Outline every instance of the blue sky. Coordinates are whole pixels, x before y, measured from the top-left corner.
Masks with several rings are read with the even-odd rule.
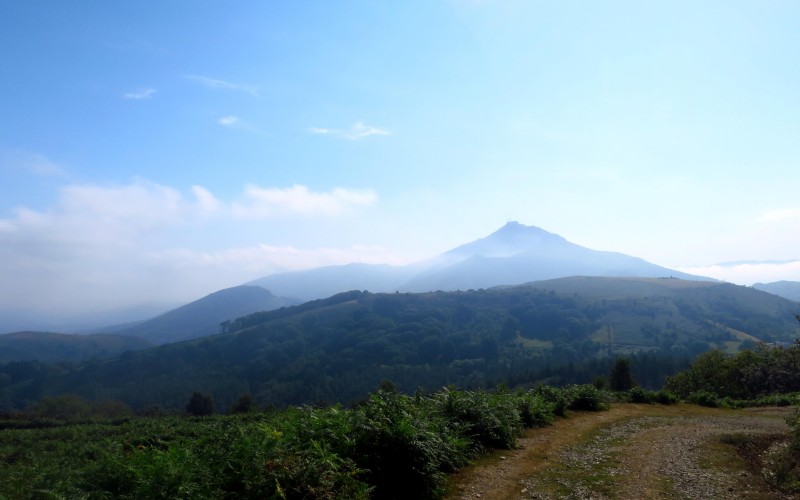
[[[177,1],[150,3],[38,1],[0,3],[0,257],[0,301],[5,309],[88,312],[141,303],[179,303],[277,271],[350,262],[410,263],[488,234],[510,220],[541,227],[590,248],[623,252],[662,265],[742,283],[800,278],[798,262],[717,266],[720,262],[799,260],[800,110],[800,4],[793,2],[634,2],[436,1],[246,2]]]

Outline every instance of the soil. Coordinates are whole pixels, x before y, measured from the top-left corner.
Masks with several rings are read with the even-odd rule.
[[[760,467],[762,457],[747,457],[737,452],[736,442],[755,439],[767,454],[787,441],[788,429],[785,419],[794,410],[787,408],[733,410],[704,408],[691,405],[670,406],[625,404],[613,406],[610,410],[596,413],[574,413],[548,427],[528,431],[515,449],[496,453],[453,475],[448,500],[465,499],[497,500],[518,499],[578,499],[707,498],[780,499],[788,497],[771,490],[765,478],[770,472]]]

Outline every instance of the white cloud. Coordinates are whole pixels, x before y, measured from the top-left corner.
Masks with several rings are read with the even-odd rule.
[[[772,210],[766,212],[761,215],[760,220],[767,222],[782,222],[787,220],[796,219],[800,219],[800,208],[788,208],[784,209],[780,209]]]
[[[198,206],[202,212],[217,212],[222,208],[222,204],[210,191],[203,187],[195,185],[192,188],[193,193],[197,199]]]
[[[223,117],[222,117],[217,120],[218,124],[223,125],[221,126],[229,127],[237,125],[240,121],[239,117],[233,116],[225,116]]]
[[[158,90],[151,88],[146,88],[137,91],[124,93],[122,97],[125,99],[134,100],[141,100],[150,99]]]
[[[705,266],[679,267],[680,271],[701,276],[709,277],[741,285],[751,285],[755,283],[766,283],[785,280],[792,281],[800,281],[800,260],[790,260],[773,262],[769,261],[764,262],[756,261],[709,265]]]
[[[312,192],[304,185],[295,185],[289,188],[263,188],[253,185],[248,185],[245,190],[246,202],[233,204],[233,213],[239,217],[256,218],[267,218],[285,214],[316,215],[337,215],[355,206],[375,204],[378,195],[373,190],[351,190],[340,188],[336,188],[329,192]]]
[[[360,140],[372,136],[386,136],[391,135],[390,131],[367,125],[362,122],[356,122],[347,130],[313,127],[308,129],[310,133],[322,135],[328,135],[349,140]]]
[[[248,84],[240,84],[218,79],[215,79],[203,76],[193,75],[188,75],[185,77],[200,83],[208,88],[217,89],[237,91],[246,93],[254,97],[259,97],[259,87]]]
[[[44,211],[19,206],[12,216],[0,220],[0,311],[29,310],[41,315],[86,313],[145,303],[183,303],[222,288],[235,285],[278,271],[352,262],[394,262],[398,257],[382,248],[362,246],[335,248],[304,248],[273,244],[260,240],[280,233],[281,218],[297,213],[306,216],[307,234],[314,234],[318,224],[331,225],[330,219],[318,220],[311,216],[331,216],[374,203],[378,196],[370,190],[335,189],[317,193],[300,184],[286,189],[247,186],[238,204],[220,200],[207,188],[195,185],[187,192],[139,179],[126,185],[71,185],[61,188],[57,202]],[[295,227],[298,221],[286,222]]]

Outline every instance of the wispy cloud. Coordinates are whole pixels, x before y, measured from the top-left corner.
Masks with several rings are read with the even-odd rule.
[[[240,119],[235,116],[225,116],[218,119],[217,122],[219,124],[226,127],[231,127],[236,125],[240,123]]]
[[[123,94],[122,96],[124,99],[135,100],[142,100],[151,99],[153,95],[158,91],[153,88],[146,88],[137,91],[129,92]]]
[[[216,120],[218,125],[230,129],[240,130],[264,136],[269,136],[270,134],[263,131],[259,128],[239,117],[233,115],[221,116]]]
[[[348,129],[335,129],[315,127],[310,128],[309,131],[314,134],[323,135],[328,135],[339,138],[350,140],[360,140],[372,136],[386,136],[391,135],[390,131],[372,126],[366,124],[362,122],[356,122]]]
[[[243,92],[255,97],[259,97],[259,87],[251,84],[240,84],[218,79],[195,75],[187,75],[186,77],[203,85],[209,88]]]
[[[245,202],[233,204],[233,213],[239,217],[252,218],[268,218],[286,214],[315,215],[336,215],[346,211],[355,206],[374,204],[377,200],[377,194],[371,190],[353,190],[341,188],[336,188],[328,192],[313,192],[303,185],[297,185],[287,188],[266,188],[250,185],[245,188]]]
[[[306,249],[293,246],[278,246],[261,243],[254,245],[230,248],[214,252],[206,252],[187,249],[171,249],[153,255],[173,267],[221,268],[226,269],[234,268],[248,273],[242,275],[241,282],[247,276],[271,274],[277,272],[307,269],[320,266],[348,264],[355,262],[373,264],[390,264],[399,265],[411,263],[408,257],[397,253],[387,248],[378,246],[356,245],[342,248],[324,247]]]
[[[13,150],[0,150],[0,171],[4,170],[14,172],[53,177],[62,177],[66,176],[66,171],[60,166],[45,156],[37,153]]]
[[[787,220],[796,219],[800,219],[800,208],[788,208],[784,209],[780,209],[772,210],[766,212],[761,215],[760,220],[767,222],[781,222]]]

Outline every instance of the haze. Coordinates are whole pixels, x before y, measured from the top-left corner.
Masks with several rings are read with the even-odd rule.
[[[667,267],[740,284],[800,279],[799,120],[800,5],[792,2],[591,2],[443,1],[257,2],[69,3],[52,0],[0,4],[0,246],[0,314],[82,316],[116,310],[174,305],[276,272],[352,262],[403,264],[430,257],[494,231],[510,219],[538,226],[586,247],[625,253]]]

